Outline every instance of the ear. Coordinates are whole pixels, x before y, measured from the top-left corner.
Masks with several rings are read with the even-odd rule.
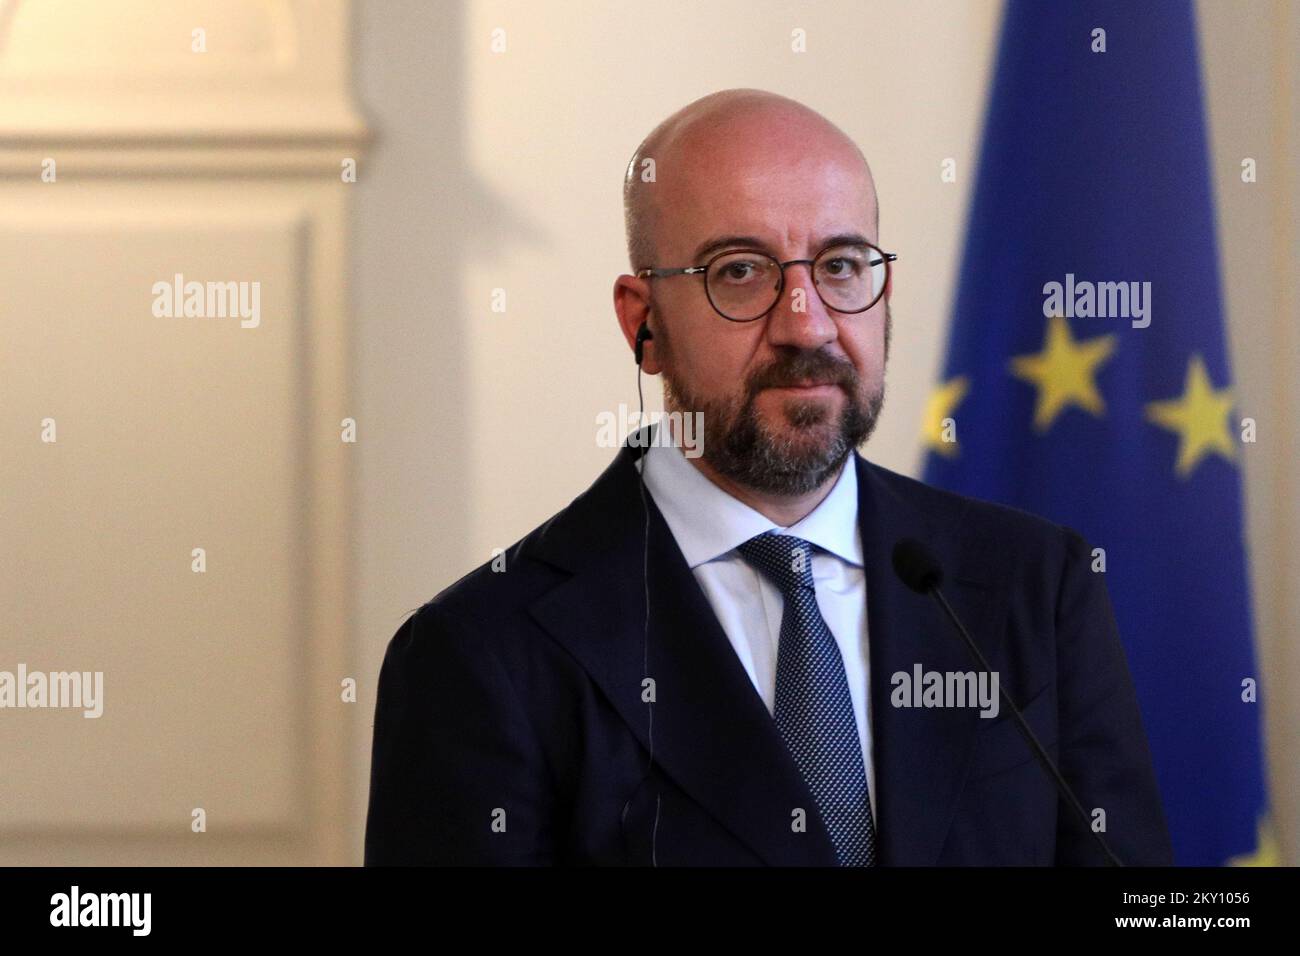
[[[621,331],[631,352],[635,353],[636,335],[643,322],[648,323],[652,332],[657,330],[657,325],[650,302],[648,281],[625,273],[615,280],[613,291],[614,306]],[[661,367],[656,355],[654,338],[648,338],[642,345],[643,360],[641,366],[646,373],[652,375],[660,373]]]

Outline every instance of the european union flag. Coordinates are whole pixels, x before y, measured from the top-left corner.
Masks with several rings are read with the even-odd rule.
[[[1178,863],[1217,866],[1257,848],[1257,827],[1265,808],[1257,686],[1242,519],[1241,460],[1252,425],[1234,410],[1233,383],[1226,349],[1207,148],[1192,6],[1182,2],[1057,4],[1012,0],[1005,12],[945,371],[927,411],[927,481],[964,493],[1015,505],[1077,529],[1096,548],[1094,570],[1104,573],[1135,678]]]

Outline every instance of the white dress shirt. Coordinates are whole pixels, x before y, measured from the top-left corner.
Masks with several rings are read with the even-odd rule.
[[[872,803],[873,818],[876,812],[875,785],[869,717],[869,662],[863,549],[859,527],[856,469],[851,455],[830,492],[811,513],[789,528],[782,528],[714,484],[685,457],[680,447],[651,446],[643,456],[646,488],[663,516],[740,661],[770,713],[774,712],[777,661],[783,599],[777,587],[739,554],[736,546],[769,530],[793,534],[817,546],[811,561],[817,605],[839,648],[852,701]]]

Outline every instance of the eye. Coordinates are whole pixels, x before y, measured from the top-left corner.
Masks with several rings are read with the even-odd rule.
[[[828,280],[854,280],[861,277],[866,267],[867,248],[851,245],[842,245],[826,250],[818,262],[817,271],[819,276]]]
[[[765,276],[771,269],[771,263],[761,257],[744,254],[738,254],[715,261],[710,274],[710,280],[730,286],[749,286],[757,282],[762,282]]]
[[[857,264],[845,258],[839,257],[828,260],[825,264],[826,271],[833,277],[846,277],[855,274],[857,270]]]

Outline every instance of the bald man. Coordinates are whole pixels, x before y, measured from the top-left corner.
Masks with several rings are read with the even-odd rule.
[[[1075,533],[1024,513],[946,493],[873,465],[855,451],[870,436],[883,404],[893,255],[880,246],[877,191],[863,153],[842,131],[808,107],[760,90],[727,90],[693,102],[660,124],[638,148],[625,172],[624,200],[631,271],[614,281],[614,312],[641,372],[662,376],[666,423],[636,433],[586,493],[506,552],[449,587],[411,616],[391,640],[379,680],[366,843],[366,864],[819,865],[1015,865],[1170,864],[1171,852],[1136,698],[1101,576],[1090,573],[1088,545]],[[891,549],[903,537],[923,540],[946,570],[945,591],[991,667],[982,673],[930,600],[905,588],[891,569]],[[1074,815],[1000,700],[1009,694],[1081,803],[1089,822]]]

